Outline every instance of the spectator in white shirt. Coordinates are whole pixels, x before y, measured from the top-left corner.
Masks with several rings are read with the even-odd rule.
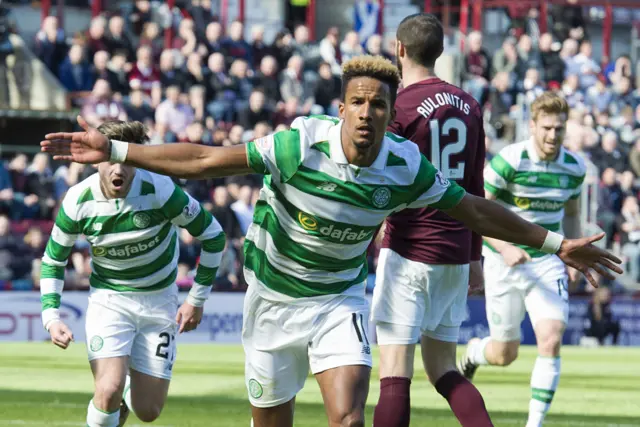
[[[246,234],[252,221],[254,211],[254,207],[251,202],[252,194],[251,186],[245,185],[240,188],[238,195],[238,200],[231,205],[231,209],[233,210],[240,225],[243,234]]]
[[[173,142],[186,137],[186,130],[189,124],[194,121],[194,112],[190,105],[181,99],[180,88],[177,86],[169,86],[166,90],[166,100],[160,103],[156,110],[155,116],[158,133],[168,142]]]

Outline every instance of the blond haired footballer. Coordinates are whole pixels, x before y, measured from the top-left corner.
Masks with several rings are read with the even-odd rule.
[[[538,354],[531,377],[531,395],[527,427],[541,427],[557,388],[561,370],[560,349],[568,318],[568,279],[577,280],[577,271],[567,268],[559,257],[525,245],[516,245],[497,239],[485,237],[484,255],[486,309],[490,332],[489,338],[471,340],[466,353],[459,363],[460,369],[470,380],[480,365],[509,366],[517,357],[521,337],[520,328],[525,312],[529,313],[537,340]],[[519,216],[552,232],[563,233],[568,239],[580,238],[579,199],[586,170],[582,159],[562,146],[569,109],[567,102],[555,93],[547,92],[536,99],[531,106],[531,139],[505,147],[487,166],[484,174],[486,198],[495,201]]]

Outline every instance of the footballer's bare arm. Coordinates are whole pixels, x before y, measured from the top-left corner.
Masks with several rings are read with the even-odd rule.
[[[597,241],[604,237],[604,233],[578,239],[563,239],[562,237],[524,219],[493,201],[467,194],[455,207],[444,211],[452,217],[464,223],[467,227],[481,235],[527,246],[542,249],[548,244],[548,236],[560,237],[561,240],[554,250],[565,264],[582,272],[593,286],[597,288],[597,282],[591,274],[590,269],[594,270],[605,277],[614,278],[609,270],[619,273],[623,272],[619,265],[622,261],[612,254],[593,245]]]
[[[56,160],[65,160],[88,164],[95,164],[107,161],[120,162],[162,174],[191,179],[226,176],[253,173],[248,164],[246,146],[240,145],[229,147],[210,147],[192,144],[166,144],[150,146],[110,140],[96,129],[88,125],[80,115],[77,123],[85,130],[81,132],[47,134],[41,144],[42,151],[52,154]]]

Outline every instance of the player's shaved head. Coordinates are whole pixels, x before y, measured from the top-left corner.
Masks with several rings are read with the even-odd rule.
[[[408,16],[402,20],[398,27],[396,34],[397,41],[403,45],[407,56],[412,61],[421,66],[429,68],[433,68],[437,59],[440,57],[444,49],[444,33],[443,28],[440,22],[434,15],[426,13],[419,13]]]

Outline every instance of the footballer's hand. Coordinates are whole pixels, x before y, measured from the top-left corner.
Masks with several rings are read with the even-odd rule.
[[[57,346],[65,350],[73,340],[74,342],[73,334],[66,324],[60,320],[52,321],[49,327],[49,332],[51,337],[51,341]]]
[[[481,261],[471,261],[469,265],[469,294],[480,293],[484,288],[484,283],[483,270]]]
[[[110,140],[96,129],[90,126],[82,116],[77,116],[77,123],[83,128],[83,132],[75,132],[67,133],[63,132],[46,134],[44,141],[40,143],[41,147],[41,151],[51,154],[55,160],[71,161],[86,164],[95,164],[110,160]]]
[[[577,239],[564,239],[557,254],[559,257],[567,266],[575,269],[582,273],[585,277],[594,287],[598,287],[597,282],[589,270],[594,270],[600,275],[610,279],[615,279],[611,271],[621,274],[623,270],[620,268],[621,260],[617,257],[605,250],[594,246],[593,243],[605,237],[605,233]]]
[[[513,245],[508,244],[500,252],[505,261],[507,265],[511,267],[531,261],[530,255],[523,249]]]
[[[196,307],[186,302],[184,302],[181,307],[180,307],[176,316],[176,321],[179,325],[179,333],[188,332],[197,328],[201,321],[203,316],[203,307]]]

